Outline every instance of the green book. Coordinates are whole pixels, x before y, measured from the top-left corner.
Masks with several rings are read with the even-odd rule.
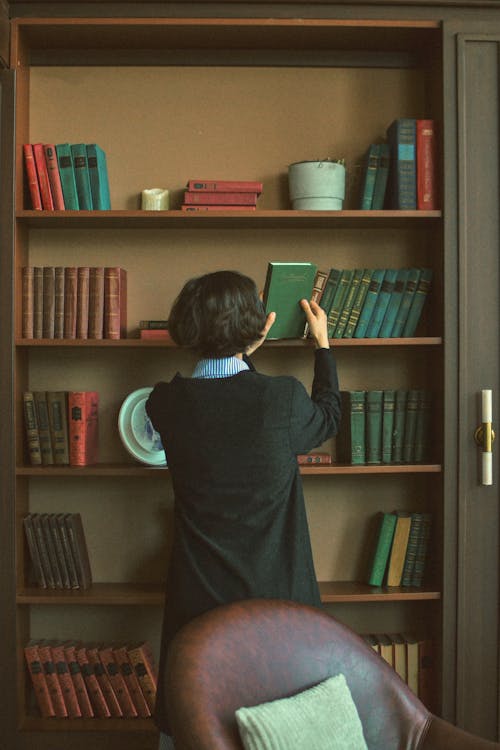
[[[349,316],[343,336],[345,338],[352,338],[360,317],[360,312],[363,306],[366,297],[373,272],[373,269],[363,269],[362,276],[359,285],[358,291]]]
[[[93,210],[107,210],[111,209],[111,203],[107,163],[105,151],[101,147],[96,144],[87,144],[86,147],[90,182],[92,198],[92,204]]]
[[[380,145],[375,143],[370,145],[367,151],[365,159],[365,165],[363,185],[360,206],[360,210],[370,210],[372,206],[375,184],[380,155]]]
[[[266,314],[272,311],[276,312],[276,319],[268,334],[267,339],[299,338],[303,337],[306,319],[305,314],[300,305],[300,300],[304,298],[310,300],[317,268],[312,262],[269,262],[267,272],[263,296]]]
[[[375,181],[371,210],[383,210],[385,203],[386,191],[388,180],[390,161],[390,149],[388,143],[381,143],[380,148],[378,166]]]
[[[342,338],[355,300],[358,292],[359,287],[363,274],[363,269],[354,269],[352,280],[344,302],[343,308],[340,315],[337,325],[333,334],[333,338]]]
[[[342,272],[342,269],[331,268],[328,277],[326,281],[324,290],[319,303],[321,308],[323,309],[328,316],[339,280]]]
[[[378,464],[382,462],[382,422],[383,390],[371,390],[366,392],[366,462],[369,464]]]
[[[411,514],[411,522],[406,553],[401,581],[401,586],[411,586],[420,536],[423,523],[423,514],[419,512],[415,512]]]
[[[65,210],[79,210],[79,203],[76,183],[72,156],[71,151],[71,147],[69,143],[56,144],[56,154],[64,200]]]
[[[389,191],[390,207],[399,210],[415,210],[417,206],[416,144],[416,118],[400,118],[393,121],[387,130],[387,137],[390,145],[391,159],[391,170]]]
[[[36,410],[42,465],[50,465],[54,463],[49,420],[48,409],[45,391],[33,391],[33,396]]]
[[[419,537],[411,584],[413,586],[420,587],[422,584],[424,574],[427,561],[429,544],[431,531],[431,514],[424,512],[421,530]]]
[[[328,316],[328,337],[332,338],[341,314],[348,291],[351,284],[354,273],[354,269],[344,269],[341,274]]]
[[[406,285],[402,297],[396,316],[393,328],[391,332],[391,337],[400,337],[403,335],[403,331],[413,298],[415,294],[420,276],[420,269],[416,268],[410,268],[408,274]]]
[[[416,389],[410,389],[407,396],[406,409],[405,425],[403,441],[403,463],[415,463],[415,442],[417,418],[417,411],[419,400],[421,396],[421,391]]]
[[[382,420],[382,463],[391,463],[392,459],[392,444],[394,425],[395,393],[395,389],[388,389],[383,391]]]
[[[404,389],[397,389],[395,395],[394,422],[392,445],[392,463],[403,463],[403,442],[405,425],[406,411],[406,404],[408,391]]]
[[[385,273],[385,269],[375,269],[373,272],[362,308],[361,308],[359,320],[354,333],[355,338],[365,338],[367,330],[380,289]]]
[[[415,432],[415,447],[414,460],[416,463],[428,461],[431,453],[430,449],[431,443],[431,393],[427,390],[421,390],[417,408],[417,416]]]
[[[409,272],[409,268],[403,268],[398,270],[394,285],[379,333],[379,337],[384,338],[391,337],[398,310],[401,303]]]
[[[77,144],[71,144],[71,152],[77,190],[79,207],[82,210],[92,210],[93,207],[87,155],[86,145],[82,143]]]
[[[432,279],[432,270],[428,268],[423,268],[412,300],[402,334],[403,337],[413,337],[422,314],[423,307],[429,293]]]
[[[375,338],[379,336],[380,330],[394,287],[397,274],[397,269],[386,269],[384,277],[382,282],[380,288],[369,324],[366,333],[366,338]]]
[[[365,391],[351,390],[353,391],[341,391],[341,412],[342,416],[339,431],[336,438],[337,461],[350,464],[364,464],[366,460],[365,435]]]
[[[379,513],[379,522],[377,535],[368,576],[368,584],[374,586],[381,586],[383,582],[389,557],[397,519],[395,513],[384,513]]]

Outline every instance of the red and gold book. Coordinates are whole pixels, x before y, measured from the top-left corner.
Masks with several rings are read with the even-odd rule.
[[[68,391],[69,452],[70,466],[85,466],[97,463],[98,457],[98,414],[99,394],[95,391]]]
[[[33,144],[33,153],[37,171],[41,197],[42,201],[42,208],[45,210],[54,210],[54,204],[51,189],[47,165],[45,157],[44,146],[42,143]]]
[[[50,645],[48,641],[38,641],[38,650],[46,681],[48,686],[49,692],[56,717],[63,718],[69,717],[61,686],[57,673]]]
[[[23,144],[23,150],[25,169],[29,191],[31,199],[31,208],[34,210],[42,210],[42,203],[40,190],[34,157],[32,144]]]
[[[64,292],[64,339],[76,339],[77,305],[78,271],[76,267],[65,267]]]
[[[133,701],[126,682],[114,655],[113,649],[111,645],[104,645],[99,648],[99,656],[121,708],[124,717],[129,718],[134,718],[138,716],[138,712]]]
[[[140,339],[160,339],[164,340],[171,341],[171,337],[167,329],[140,329]]]
[[[26,662],[33,686],[37,703],[43,718],[51,718],[56,716],[45,675],[43,669],[38,649],[38,641],[32,640],[24,647],[24,653]]]
[[[437,165],[437,157],[436,150],[437,146],[435,121],[430,119],[417,119],[416,124],[416,150],[417,172],[417,209],[432,210],[437,209],[438,203],[436,191],[438,182],[436,173]]]
[[[184,194],[184,204],[190,204],[213,205],[211,204],[226,205],[255,205],[258,197],[258,192],[227,192],[209,191],[199,192],[195,191],[191,192],[188,189]]]
[[[51,642],[50,646],[57,676],[62,690],[65,705],[70,718],[81,718],[82,712],[78,700],[73,680],[70,673],[68,664],[66,660],[63,643]]]
[[[263,188],[263,183],[259,181],[246,181],[216,180],[194,179],[189,179],[187,186],[188,191],[215,192],[252,192],[260,194]]]
[[[297,454],[297,460],[300,465],[328,465],[332,463],[332,455],[324,452],[312,452],[305,454]]]
[[[77,306],[76,329],[76,339],[87,339],[89,327],[89,287],[90,267],[78,267],[77,272]]]
[[[81,668],[76,658],[76,644],[69,642],[63,644],[64,655],[68,666],[69,673],[73,683],[82,718],[91,718],[95,715],[92,706]]]
[[[59,170],[55,145],[51,144],[43,144],[44,151],[50,185],[54,207],[55,210],[64,210],[65,207]]]
[[[154,711],[156,697],[157,683],[157,673],[151,648],[148,642],[143,641],[137,644],[132,644],[127,647],[128,655],[131,663],[138,678],[140,686],[151,712]]]
[[[198,212],[198,213],[210,211],[256,211],[256,205],[236,205],[232,204],[228,205],[197,205],[181,204],[181,210],[185,212]]]
[[[110,711],[111,716],[116,717],[123,717],[123,713],[113,688],[102,663],[99,657],[99,649],[97,645],[87,645],[86,650],[89,662],[92,666],[97,680],[101,688],[104,697]]]
[[[105,267],[104,276],[104,338],[115,339],[126,338],[127,332],[127,275],[124,269],[117,267]]]
[[[113,653],[115,660],[126,683],[132,700],[136,709],[138,717],[146,718],[151,716],[151,711],[144,696],[137,676],[130,661],[126,645],[121,645],[113,648]]]
[[[89,658],[86,647],[82,644],[78,644],[75,649],[76,660],[80,667],[94,711],[96,716],[102,718],[109,718],[111,713],[101,687],[94,671],[94,667]]]

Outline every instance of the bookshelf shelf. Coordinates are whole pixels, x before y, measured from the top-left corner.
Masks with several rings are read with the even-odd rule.
[[[110,339],[29,339],[17,338],[15,346],[39,348],[40,347],[57,348],[61,347],[66,348],[73,347],[80,348],[178,348],[173,342],[168,340],[149,340],[137,338],[131,338],[114,340]],[[439,336],[423,336],[410,338],[331,339],[331,345],[336,348],[367,347],[420,347],[424,346],[437,347],[442,345],[443,339]],[[311,348],[315,345],[310,339],[295,339],[291,340],[284,340],[268,341],[263,345],[267,348]]]

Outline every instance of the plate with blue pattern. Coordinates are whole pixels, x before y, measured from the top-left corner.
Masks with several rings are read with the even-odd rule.
[[[156,466],[166,466],[167,462],[159,433],[154,428],[145,409],[145,404],[153,388],[146,387],[135,390],[126,397],[121,406],[118,418],[118,430],[125,449],[137,460],[145,464]]]

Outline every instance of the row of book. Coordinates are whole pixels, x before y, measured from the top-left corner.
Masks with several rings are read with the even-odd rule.
[[[437,146],[435,121],[430,119],[400,118],[393,121],[387,130],[387,142],[371,143],[367,151],[360,203],[361,210],[380,210],[384,208],[407,210],[434,210],[438,207],[436,171],[437,167]]]
[[[392,513],[382,512],[377,515],[374,527],[376,531],[370,563],[368,577],[368,583],[373,586],[386,586],[421,587],[427,562],[432,520],[431,514],[424,512],[409,512],[400,510]]]
[[[431,443],[431,413],[432,403],[430,390],[424,389],[386,389],[384,390],[359,390],[341,391],[342,420],[336,439],[337,460],[349,464],[404,464],[421,463],[429,460]]]
[[[23,266],[22,271],[22,337],[28,339],[112,339],[127,338],[127,274],[125,269],[118,267],[103,267]]]
[[[150,644],[146,640],[135,643],[84,643],[77,641],[67,641],[40,639],[31,639],[24,648],[24,656],[39,711],[43,718],[147,718],[153,714],[156,697],[158,674]]]
[[[35,210],[110,210],[111,205],[106,155],[103,149],[97,144],[74,144],[64,143],[58,144],[28,143],[23,145],[24,163],[31,201],[31,207]]]
[[[394,633],[388,634],[381,633],[377,634],[365,634],[361,636],[369,646],[385,660],[396,672],[400,677],[428,708],[432,710],[433,702],[433,686],[436,677],[434,665],[433,642],[429,639],[420,638],[412,634],[402,633]]]
[[[97,463],[98,453],[98,418],[99,394],[95,391],[24,391],[23,396],[23,409],[29,461],[32,466],[66,465],[75,466],[85,466]]]
[[[81,515],[77,513],[29,513],[23,519],[23,525],[32,566],[33,578],[38,586],[45,589],[89,589],[92,583],[92,575],[87,545]]]
[[[255,211],[258,198],[263,189],[263,183],[258,181],[205,180],[199,179],[192,179],[188,181],[181,207],[183,211],[193,212],[231,210],[244,210]]]

